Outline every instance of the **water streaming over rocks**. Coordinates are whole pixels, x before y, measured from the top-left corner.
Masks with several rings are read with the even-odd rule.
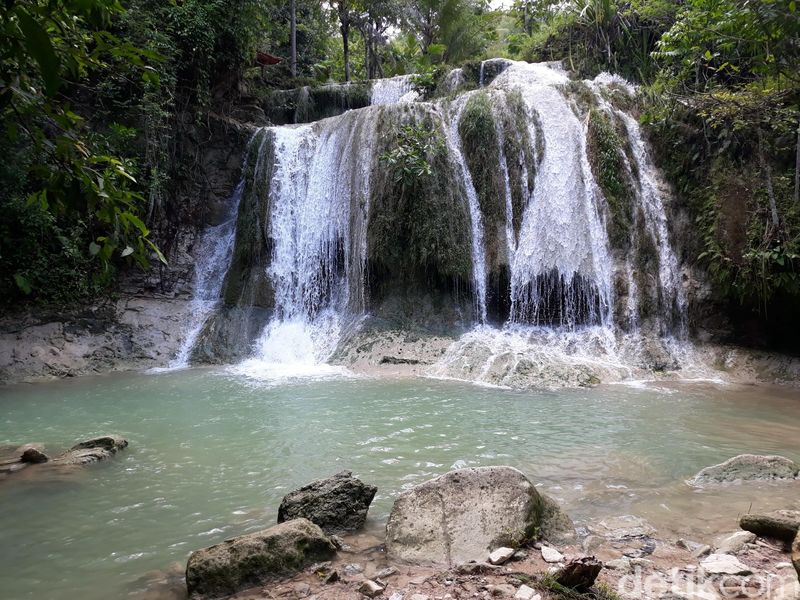
[[[201,235],[195,250],[197,258],[195,265],[195,279],[190,312],[191,321],[187,329],[187,333],[175,358],[170,364],[170,368],[184,368],[188,366],[192,350],[209,317],[219,305],[221,293],[226,273],[230,265],[235,236],[237,215],[244,187],[244,180],[238,184],[226,208],[222,223],[208,227]]]
[[[261,373],[318,371],[365,316],[377,311],[385,318],[386,299],[380,307],[372,285],[405,286],[411,295],[394,303],[429,304],[433,320],[446,304],[455,316],[439,327],[457,331],[480,325],[456,341],[430,373],[516,387],[563,379],[566,386],[631,376],[633,367],[675,368],[673,337],[685,339],[687,303],[677,257],[671,242],[666,209],[669,195],[653,164],[636,119],[611,98],[618,93],[630,99],[633,87],[607,73],[587,82],[572,81],[559,64],[532,64],[502,60],[485,61],[473,76],[481,89],[451,94],[469,85],[465,70],[456,71],[442,84],[451,97],[423,103],[409,75],[374,81],[370,88],[370,106],[304,125],[266,128],[245,195],[264,190],[261,201],[243,202],[238,224],[253,221],[262,233],[244,232],[264,257],[248,277],[236,263],[230,268],[257,288],[268,316],[241,369]],[[397,272],[375,270],[379,242],[369,233],[371,219],[396,220],[389,230],[404,231],[406,218],[421,219],[414,232],[436,224],[433,214],[446,209],[430,198],[415,199],[422,211],[412,212],[385,197],[395,193],[382,156],[401,125],[414,123],[426,127],[433,138],[439,136],[448,158],[429,175],[465,210],[463,222],[453,213],[445,228],[427,237],[432,248],[398,248],[400,263],[390,263]],[[621,248],[609,234],[615,216],[599,182],[592,153],[591,111],[603,112],[622,139],[618,152],[630,193],[632,242]],[[219,278],[201,284],[198,268],[198,297],[227,295]],[[470,229],[466,246],[451,234],[454,229]],[[421,265],[403,264],[402,256],[423,256]],[[474,122],[491,124],[474,138]],[[373,205],[399,212],[377,216]],[[193,326],[188,342],[195,340],[203,324]]]
[[[585,127],[573,112],[568,100],[556,86],[564,85],[569,81],[565,73],[541,64],[516,64],[503,72],[492,84],[505,89],[521,89],[528,109],[538,115],[544,135],[544,156],[538,171],[535,188],[524,215],[519,243],[513,262],[511,279],[512,321],[537,324],[545,323],[570,327],[580,324],[603,324],[608,322],[611,299],[610,263],[607,238],[600,216],[601,195],[593,177],[586,152]]]
[[[415,88],[411,75],[401,75],[396,77],[374,80],[372,83],[370,97],[370,101],[371,105],[381,105],[392,104],[404,101],[414,101],[420,96]]]

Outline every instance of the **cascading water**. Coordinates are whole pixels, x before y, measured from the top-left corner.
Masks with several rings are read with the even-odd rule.
[[[220,296],[226,273],[230,265],[232,251],[235,239],[237,215],[245,182],[241,181],[238,185],[226,208],[222,223],[209,227],[202,233],[194,253],[197,257],[195,264],[195,277],[193,297],[190,306],[190,322],[187,333],[176,356],[168,367],[174,369],[187,367],[190,361],[191,353],[204,326],[219,304]]]
[[[485,323],[487,315],[486,297],[487,291],[487,275],[483,221],[477,194],[470,171],[466,164],[461,141],[458,130],[460,119],[467,102],[469,94],[459,97],[450,108],[449,119],[450,123],[446,130],[446,137],[449,154],[457,167],[457,171],[461,176],[470,214],[472,234],[472,245],[473,282],[475,301],[479,323]]]
[[[664,203],[664,195],[656,179],[656,171],[642,138],[638,122],[629,115],[621,111],[615,111],[625,126],[639,174],[637,192],[639,201],[651,230],[656,240],[656,248],[659,259],[659,279],[663,308],[670,320],[675,322],[675,327],[662,329],[662,334],[673,333],[681,337],[685,336],[687,303],[686,295],[682,285],[678,260],[670,240]]]
[[[266,128],[255,177],[267,188],[263,222],[267,258],[262,271],[272,316],[254,346],[253,357],[240,366],[246,373],[269,377],[319,371],[342,340],[342,332],[370,310],[367,289],[368,228],[373,179],[380,162],[377,155],[391,127],[424,121],[443,134],[449,168],[437,167],[436,177],[456,178],[444,186],[469,213],[471,269],[477,328],[452,346],[433,369],[433,374],[517,386],[523,371],[540,380],[553,377],[570,385],[592,383],[597,377],[624,378],[632,371],[620,348],[623,330],[615,320],[617,302],[626,306],[628,333],[640,331],[639,297],[644,291],[636,276],[636,258],[611,246],[608,230],[609,206],[596,182],[590,157],[587,109],[580,107],[572,84],[588,85],[595,106],[619,122],[630,147],[624,161],[632,186],[638,224],[655,242],[658,263],[656,281],[661,335],[682,331],[686,306],[677,257],[670,244],[663,189],[635,119],[603,98],[609,87],[623,85],[620,79],[599,77],[592,82],[572,82],[560,66],[496,60],[480,65],[481,89],[430,103],[418,103],[410,75],[371,82],[371,105],[305,125]],[[486,94],[490,111],[496,144],[496,170],[476,178],[470,170],[478,168],[460,125],[473,95]],[[489,301],[492,319],[506,319],[500,330],[486,326]],[[461,70],[448,79],[448,85],[468,85]],[[627,298],[615,296],[619,278],[627,280]],[[220,294],[209,286],[208,297]]]
[[[416,100],[419,96],[415,88],[411,75],[402,75],[397,77],[373,80],[371,84],[370,99],[370,105],[381,105],[394,104],[400,102],[408,102]]]
[[[511,268],[511,320],[515,322],[566,326],[607,323],[611,304],[611,265],[606,234],[599,213],[600,195],[588,162],[584,127],[573,112],[567,99],[555,86],[567,84],[568,79],[564,73],[543,65],[513,64],[492,83],[495,87],[520,89],[528,108],[539,116],[544,134],[544,156],[539,166],[533,195],[524,214],[519,242]]]
[[[274,315],[257,342],[253,358],[241,366],[247,373],[272,378],[278,370],[281,375],[317,372],[335,348],[346,320],[363,311],[366,229],[364,225],[369,203],[369,180],[375,140],[375,125],[366,111],[352,111],[344,115],[308,125],[271,128],[275,163],[269,190],[269,216],[266,236],[271,245],[271,255],[267,273],[274,295]],[[343,155],[342,148],[352,148],[351,154]]]

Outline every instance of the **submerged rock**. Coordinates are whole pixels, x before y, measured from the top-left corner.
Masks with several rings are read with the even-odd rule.
[[[767,456],[744,454],[732,458],[722,463],[708,467],[703,469],[686,483],[693,486],[740,481],[757,481],[791,479],[796,479],[800,471],[800,465],[789,459],[781,456]]]
[[[471,561],[482,561],[492,549],[504,545],[513,545],[532,538],[538,534],[548,539],[566,540],[574,537],[574,528],[571,521],[553,501],[540,494],[522,472],[510,467],[479,467],[455,470],[410,489],[399,496],[393,507],[387,523],[386,551],[391,559],[417,563],[457,565]]]
[[[740,527],[746,531],[752,532],[758,536],[773,538],[789,543],[793,541],[800,528],[800,511],[792,510],[779,510],[764,514],[749,514],[743,515],[740,519]]]
[[[91,439],[77,444],[68,451],[61,455],[53,459],[50,463],[56,465],[82,465],[107,459],[128,446],[128,441],[121,437],[116,435],[107,435]]]
[[[281,502],[278,513],[278,523],[297,518],[307,518],[327,532],[357,531],[364,525],[370,505],[377,491],[377,487],[366,484],[354,477],[350,471],[342,471],[331,477],[314,481],[286,495]]]
[[[77,444],[69,450],[54,458],[50,458],[44,451],[44,446],[40,444],[27,444],[19,447],[10,458],[0,459],[0,477],[14,473],[26,468],[47,463],[48,467],[65,467],[77,465],[83,465],[102,460],[110,457],[120,450],[128,446],[128,441],[118,435],[107,435],[85,441]],[[53,473],[51,470],[41,471]]]
[[[276,525],[268,529],[234,538],[213,546],[193,552],[190,556],[186,567],[186,579],[189,596],[194,599],[209,599],[232,595],[238,591],[290,576],[315,563],[333,558],[337,549],[319,527],[306,519],[301,518]]]
[[[603,537],[618,541],[631,539],[648,537],[656,533],[656,529],[648,522],[643,518],[633,515],[623,515],[604,519],[591,528],[592,530]]]
[[[20,457],[19,461],[23,463],[35,464],[39,464],[47,462],[49,458],[45,453],[40,450],[36,448],[29,448],[24,451]]]

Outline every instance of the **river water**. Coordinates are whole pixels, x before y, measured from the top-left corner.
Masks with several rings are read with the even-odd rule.
[[[127,596],[144,573],[184,561],[192,550],[273,524],[282,495],[310,480],[347,469],[380,488],[370,513],[369,527],[379,532],[399,491],[459,466],[504,464],[517,467],[562,504],[580,526],[606,517],[633,514],[649,519],[663,537],[706,538],[718,532],[736,530],[736,515],[749,511],[800,507],[800,482],[728,486],[696,491],[683,482],[703,467],[742,453],[776,453],[800,459],[800,399],[794,389],[701,383],[639,383],[560,391],[515,391],[430,379],[375,379],[348,377],[272,382],[253,379],[227,368],[110,375],[0,389],[0,446],[42,441],[51,453],[98,434],[118,433],[130,440],[130,447],[114,458],[56,479],[37,477],[34,467],[0,483],[0,598],[96,599]]]

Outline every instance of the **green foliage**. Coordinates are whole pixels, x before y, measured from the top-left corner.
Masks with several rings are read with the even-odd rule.
[[[481,55],[494,33],[488,10],[488,4],[482,0],[409,0],[404,15],[404,27],[415,38],[419,51],[415,58],[418,66],[443,63],[450,64],[457,64],[465,60]]]
[[[581,593],[577,591],[566,587],[558,583],[553,575],[544,575],[538,582],[538,586],[549,592],[554,600],[620,600],[620,596],[611,589],[607,585],[600,583],[589,593]]]
[[[454,180],[440,124],[430,114],[398,123],[383,141],[384,150],[380,154],[381,173],[373,186],[368,233],[368,244],[371,268],[377,272],[383,271],[410,278],[419,273],[424,273],[444,281],[469,281],[471,266],[469,216],[459,191],[451,184]]]
[[[402,125],[397,132],[397,146],[381,155],[380,160],[393,174],[395,183],[399,185],[402,198],[413,197],[433,174],[432,161],[439,157],[444,151],[444,142],[437,132],[422,125]]]
[[[95,289],[94,281],[108,281],[111,274],[132,264],[146,269],[154,259],[166,261],[152,238],[171,228],[163,219],[180,214],[180,208],[167,206],[177,175],[189,168],[175,157],[187,156],[181,147],[186,113],[199,117],[204,110],[218,107],[233,92],[242,73],[251,62],[266,25],[263,3],[259,0],[187,0],[179,3],[156,0],[131,0],[123,6],[118,0],[13,0],[0,7],[0,50],[0,120],[6,135],[4,149],[18,160],[0,172],[0,184],[8,193],[0,202],[0,209],[19,212],[18,200],[28,198],[29,220],[51,228],[50,237],[70,239],[87,260],[73,276],[84,278],[80,289]],[[11,275],[25,266],[19,254],[3,250],[0,260],[0,276],[5,284],[13,280],[17,285],[16,294],[47,300],[54,295],[34,277],[15,278]],[[62,259],[59,245],[40,245],[55,266]],[[24,247],[24,233],[19,229],[19,238],[7,237],[3,244]],[[14,298],[15,291],[4,290],[3,297]],[[42,210],[52,216],[52,220],[41,220]],[[74,289],[66,280],[60,287]]]
[[[630,244],[633,219],[632,191],[630,182],[625,169],[622,139],[605,113],[597,109],[592,109],[589,113],[587,142],[589,159],[596,179],[610,208],[611,218],[608,224],[609,236],[612,246],[616,248],[628,248]]]
[[[6,285],[12,278],[20,292],[27,295],[41,288],[45,296],[53,293],[43,289],[38,276],[20,274],[21,269],[45,272],[41,258],[47,247],[53,251],[55,264],[60,264],[58,256],[74,257],[76,243],[83,243],[84,256],[94,256],[101,272],[113,271],[114,263],[132,261],[147,267],[152,253],[163,260],[140,217],[143,203],[130,161],[109,153],[109,145],[102,136],[93,135],[85,119],[72,109],[70,95],[78,80],[86,80],[113,62],[122,67],[127,77],[141,77],[158,82],[150,63],[160,59],[155,53],[134,46],[107,30],[113,20],[124,12],[117,0],[6,2],[0,9],[0,31],[4,32],[0,44],[0,120],[5,131],[8,150],[22,158],[16,172],[5,174],[16,183],[13,194],[2,200],[2,209],[43,237],[45,226],[51,227],[50,237],[61,240],[62,252],[47,243],[38,245],[36,260],[28,263],[10,247],[26,246],[25,229],[5,232],[1,274]],[[30,215],[22,215],[19,200],[27,195]],[[14,291],[8,290],[2,295],[11,299]]]
[[[800,16],[794,4],[776,0],[753,2],[737,0],[690,0],[685,3],[672,27],[662,36],[653,55],[662,62],[667,70],[681,85],[702,90],[718,83],[745,83],[761,77],[787,76],[797,82],[799,77],[797,70],[800,48],[796,41],[800,36]]]
[[[527,60],[564,60],[568,66],[582,76],[592,76],[601,71],[610,71],[638,81],[650,81],[656,76],[657,67],[650,55],[662,33],[672,24],[677,8],[675,3],[664,0],[574,0],[564,3],[554,3],[548,0],[533,3],[533,11],[543,19],[530,26],[527,42],[515,41],[516,54]]]
[[[464,151],[464,155],[473,180],[487,231],[494,231],[505,225],[505,191],[499,161],[499,140],[489,94],[485,92],[478,92],[470,97],[462,113],[458,128]]]

